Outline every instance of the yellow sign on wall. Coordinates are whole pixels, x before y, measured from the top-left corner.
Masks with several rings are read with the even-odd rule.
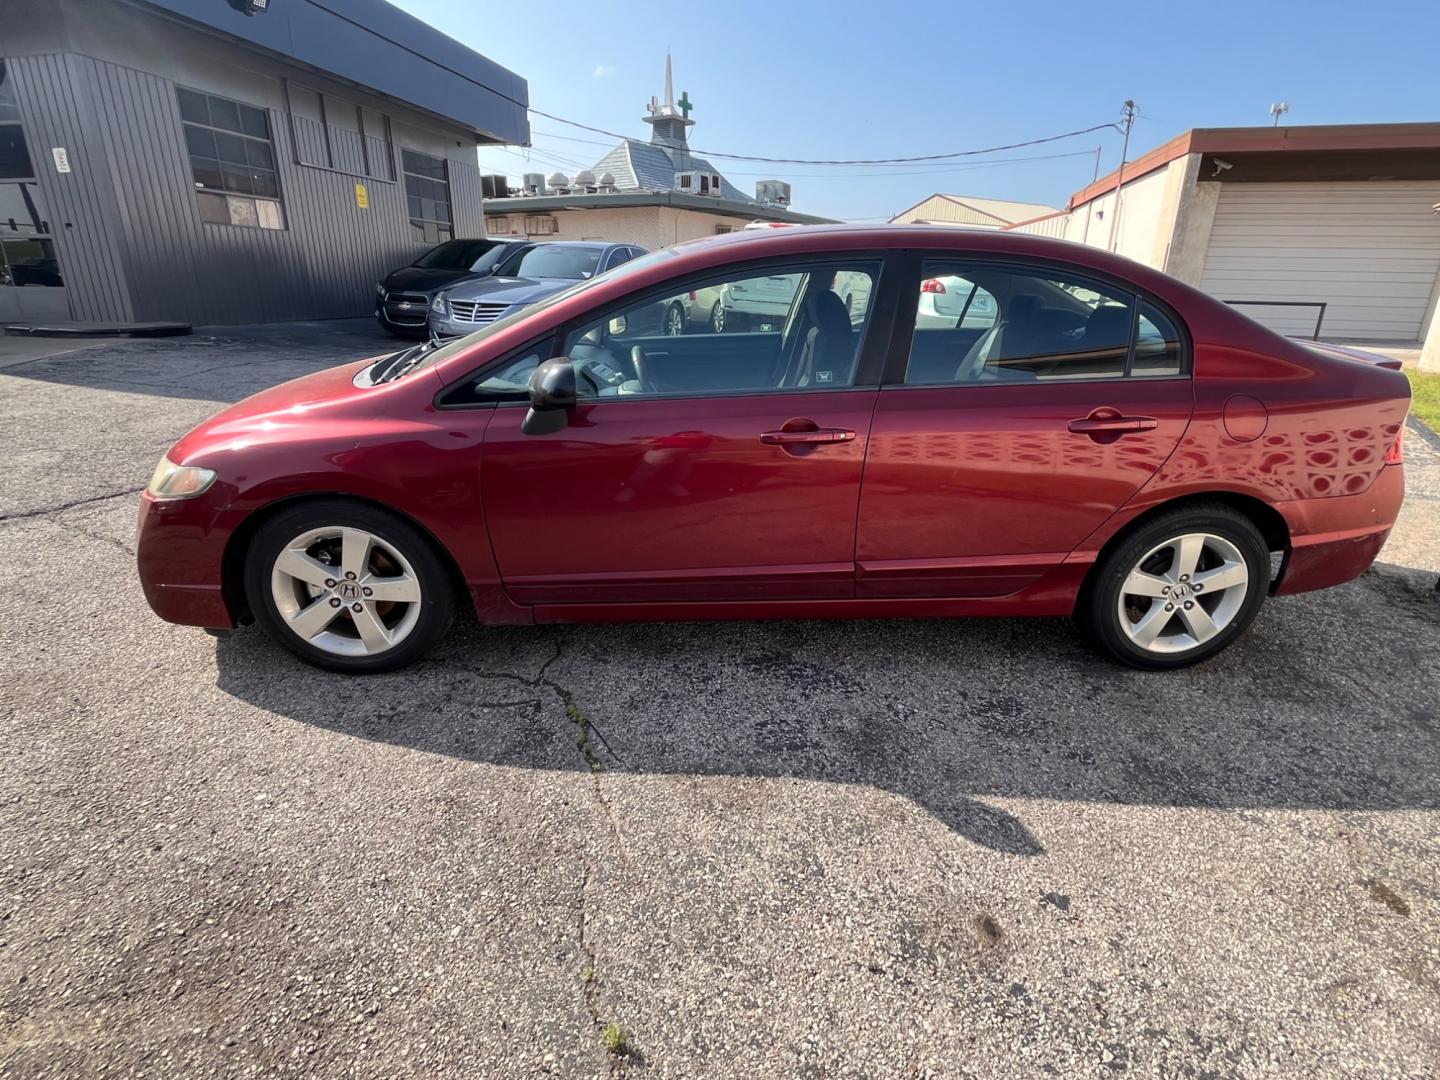
[[[368,209],[369,204],[368,197],[368,192],[365,184],[361,183],[356,183],[354,187],[356,206],[361,209]]]

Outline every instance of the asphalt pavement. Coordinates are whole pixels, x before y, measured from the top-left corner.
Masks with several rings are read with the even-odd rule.
[[[2,366],[0,388],[10,453],[0,481],[0,747],[0,1077],[431,1076],[924,1077],[1429,1077],[1440,1071],[1440,605],[1440,447],[1408,440],[1410,500],[1378,568],[1349,587],[1269,602],[1246,639],[1211,663],[1171,675],[1120,670],[1088,651],[1065,621],[1009,620],[459,628],[434,657],[403,673],[355,680],[307,669],[248,628],[221,640],[158,621],[144,604],[132,565],[136,497],[167,445],[222,404],[293,375],[389,348],[366,324],[310,324],[96,346]]]

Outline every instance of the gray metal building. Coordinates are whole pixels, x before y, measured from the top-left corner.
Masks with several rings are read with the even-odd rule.
[[[524,80],[381,0],[0,0],[0,321],[180,321],[206,325],[365,315],[371,310],[377,277],[441,239],[484,234],[477,144],[529,142]]]

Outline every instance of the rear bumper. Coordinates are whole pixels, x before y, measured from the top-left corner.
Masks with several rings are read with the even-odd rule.
[[[1385,466],[1370,488],[1361,494],[1281,503],[1276,506],[1288,524],[1292,540],[1291,548],[1272,591],[1277,595],[1288,595],[1330,587],[1354,580],[1370,567],[1382,548],[1397,517],[1405,493],[1403,464]]]
[[[147,494],[141,496],[137,536],[137,567],[144,595],[152,610],[166,621],[215,629],[233,629],[237,624],[224,592],[223,561],[227,533],[216,528],[216,513],[203,499],[157,501]]]

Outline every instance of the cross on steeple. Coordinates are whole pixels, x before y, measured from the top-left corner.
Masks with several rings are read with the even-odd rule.
[[[690,112],[693,107],[693,103],[688,98],[688,91],[682,91],[682,94],[677,104],[685,118],[688,118]]]

